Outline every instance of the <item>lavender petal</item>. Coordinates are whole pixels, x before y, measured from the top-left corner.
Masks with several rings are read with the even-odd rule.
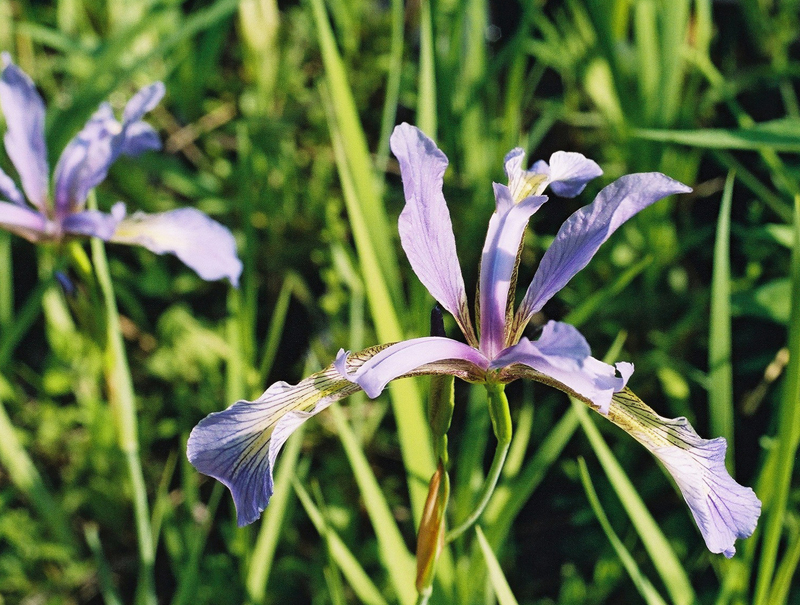
[[[540,338],[533,342],[524,337],[515,345],[502,352],[491,364],[490,369],[501,370],[501,376],[505,379],[526,378],[545,383],[588,402],[603,414],[608,410],[613,394],[623,389],[633,371],[632,364],[622,362],[612,366],[591,357],[588,343],[576,328],[566,323],[551,321],[544,326]]]
[[[567,284],[569,280],[589,262],[603,242],[607,240],[616,229],[642,209],[669,195],[691,191],[688,187],[660,173],[640,173],[621,177],[601,191],[593,203],[574,212],[561,227],[555,239],[544,255],[515,317],[515,332],[520,333],[532,315],[541,309],[550,298]]]
[[[79,235],[91,237],[97,237],[105,241],[109,240],[116,230],[125,213],[124,203],[117,203],[111,214],[94,210],[82,211],[70,214],[63,219],[62,224],[63,231],[74,235]]]
[[[499,353],[505,346],[508,329],[508,322],[513,312],[513,294],[510,290],[511,284],[515,279],[518,252],[529,218],[548,198],[544,196],[530,196],[515,204],[510,188],[495,183],[496,211],[491,217],[482,254],[480,274],[480,346],[483,353],[491,359]]]
[[[29,200],[38,210],[45,212],[47,208],[49,171],[44,133],[45,106],[31,79],[12,62],[9,53],[2,53],[3,70],[0,76],[0,103],[8,127],[4,139],[6,150],[20,177],[23,188]]]
[[[752,489],[738,484],[728,473],[724,464],[727,445],[724,437],[711,440],[702,439],[685,418],[668,419],[657,414],[628,389],[614,395],[607,417],[631,435],[649,450],[662,462],[677,484],[710,551],[714,553],[722,553],[729,558],[735,553],[734,540],[752,535],[760,514],[761,504]]]
[[[277,456],[282,446],[291,434],[300,424],[336,401],[360,390],[359,386],[344,378],[332,365],[324,370],[308,377],[296,385],[279,382],[272,385],[255,401],[239,401],[223,411],[210,414],[191,431],[187,446],[187,458],[199,471],[220,481],[231,491],[236,507],[238,524],[242,526],[255,521],[268,504],[273,491],[273,470]],[[374,347],[351,357],[346,370],[353,371],[382,347]]]
[[[3,196],[7,200],[19,206],[26,207],[25,199],[14,182],[5,172],[0,169],[0,196]]]
[[[556,195],[569,198],[579,195],[584,189],[587,183],[604,173],[597,163],[579,153],[558,151],[551,155],[549,166],[549,186]]]
[[[242,269],[242,264],[237,255],[235,239],[229,230],[200,211],[193,208],[182,208],[163,213],[149,214],[138,212],[120,222],[110,241],[131,245],[142,246],[158,254],[170,253],[175,255],[205,280],[211,281],[227,277],[233,286],[237,286]]]
[[[413,269],[423,284],[437,301],[454,316],[468,340],[474,340],[461,268],[458,260],[450,216],[442,191],[443,175],[449,161],[432,140],[416,128],[407,124],[401,124],[395,128],[390,141],[392,150],[399,162],[403,182],[406,204],[399,218],[399,231],[402,245]]]
[[[47,239],[54,227],[43,214],[26,207],[11,203],[0,201],[0,227],[25,238],[32,242],[36,242]]]
[[[423,337],[400,342],[387,347],[368,360],[355,371],[349,371],[345,365],[351,362],[350,353],[344,351],[340,352],[334,365],[343,377],[359,385],[371,399],[377,397],[389,382],[397,378],[411,375],[434,374],[446,374],[464,376],[482,376],[489,364],[488,360],[477,350],[463,343],[443,337]]]

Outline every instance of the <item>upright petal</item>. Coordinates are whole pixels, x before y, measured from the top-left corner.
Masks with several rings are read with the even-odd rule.
[[[159,149],[161,144],[157,134],[153,128],[140,121],[144,114],[154,108],[164,95],[164,84],[157,82],[138,91],[127,104],[124,113],[123,123],[117,122],[110,104],[103,103],[85,126],[63,151],[55,170],[55,195],[57,212],[62,216],[82,208],[89,191],[98,185],[106,178],[110,167],[122,154],[134,156],[149,150]]]
[[[25,207],[26,206],[24,197],[17,187],[13,180],[0,168],[0,196],[4,197],[7,200],[19,206]]]
[[[709,440],[701,439],[685,418],[668,419],[657,414],[628,389],[614,395],[607,418],[630,434],[655,455],[672,475],[689,507],[709,550],[714,553],[722,553],[729,558],[735,553],[734,541],[738,538],[746,538],[754,532],[762,505],[752,489],[739,484],[728,474],[724,463],[727,444],[724,438]]]
[[[588,182],[603,174],[602,169],[592,160],[587,158],[580,153],[572,152],[557,151],[551,155],[549,167],[549,186],[556,195],[569,198],[579,195],[584,189]]]
[[[0,79],[0,105],[6,120],[7,130],[4,139],[6,150],[20,177],[24,191],[31,203],[44,213],[47,208],[49,171],[44,133],[45,106],[31,79],[20,69],[12,63],[9,53],[2,53],[2,61],[4,65]]]
[[[341,350],[334,365],[345,378],[361,386],[370,398],[377,397],[389,382],[397,378],[415,375],[434,374],[447,374],[456,376],[469,381],[480,381],[490,362],[477,350],[463,343],[443,337],[423,337],[400,342],[390,345],[365,362],[355,372],[349,369],[351,358],[350,353]]]
[[[504,161],[505,171],[509,180],[509,187],[515,200],[519,201],[531,195],[540,195],[549,184],[554,193],[562,197],[574,197],[581,193],[588,182],[602,174],[602,170],[594,161],[587,158],[580,153],[559,151],[552,154],[549,164],[542,160],[536,161],[529,171],[523,168],[524,152],[521,148],[516,148],[507,154]]]
[[[155,82],[139,90],[127,103],[123,113],[123,121],[126,125],[135,123],[142,119],[144,115],[154,109],[162,99],[165,93],[165,85],[161,82]]]
[[[555,239],[544,255],[515,317],[514,326],[515,335],[520,334],[532,315],[541,309],[550,298],[566,285],[568,281],[590,261],[602,243],[606,241],[616,229],[642,209],[669,195],[691,191],[688,187],[660,173],[640,173],[621,177],[600,192],[593,203],[578,210],[567,219],[558,232]]]
[[[474,333],[470,319],[463,278],[458,260],[450,215],[442,192],[444,172],[448,164],[446,156],[436,147],[435,143],[418,129],[407,124],[401,124],[395,128],[390,141],[392,150],[399,161],[406,201],[406,205],[399,218],[399,231],[402,245],[413,269],[423,284],[440,304],[453,315],[470,343],[475,344]]]
[[[43,214],[26,207],[15,204],[0,201],[0,227],[25,238],[33,242],[37,242],[47,238],[50,230],[52,226]]]
[[[481,260],[479,293],[480,301],[480,349],[490,359],[497,355],[505,346],[509,325],[513,313],[514,291],[521,243],[530,216],[548,199],[544,196],[532,196],[515,203],[510,189],[504,185],[494,184],[497,209],[490,220]]]
[[[612,366],[590,356],[590,348],[585,339],[575,327],[565,323],[550,321],[544,327],[540,338],[533,342],[524,337],[515,345],[505,350],[492,363],[489,369],[500,370],[500,378],[506,381],[518,378],[526,378],[547,384],[590,403],[602,413],[607,413],[613,394],[623,389],[633,371],[632,364],[622,362]]]
[[[273,491],[273,470],[277,456],[282,446],[291,434],[300,424],[336,401],[360,390],[359,386],[346,379],[332,365],[324,370],[310,376],[294,386],[283,382],[274,383],[255,401],[239,401],[223,411],[210,414],[191,431],[187,446],[187,458],[199,471],[220,481],[231,491],[236,507],[238,524],[242,526],[255,521],[268,504]],[[380,345],[350,356],[346,363],[346,371],[356,371],[361,364],[383,348]]]
[[[114,158],[113,141],[122,131],[122,125],[115,119],[111,105],[103,102],[84,127],[68,144],[62,153],[56,166],[54,176],[55,204],[57,215],[63,217],[82,208],[89,191],[103,181]]]
[[[234,286],[238,286],[238,282],[242,269],[242,264],[237,255],[235,239],[229,230],[200,211],[193,208],[183,208],[156,214],[136,213],[120,222],[110,241],[118,243],[142,246],[158,254],[172,253],[204,279],[210,281],[227,277]]]

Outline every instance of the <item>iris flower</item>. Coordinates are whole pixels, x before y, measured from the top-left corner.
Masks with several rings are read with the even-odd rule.
[[[711,552],[733,556],[735,539],[751,535],[760,512],[760,503],[751,489],[738,485],[724,469],[725,439],[702,440],[684,418],[661,418],[625,387],[634,367],[629,363],[606,364],[591,356],[587,341],[574,326],[550,320],[535,341],[521,335],[532,316],[586,264],[605,240],[627,219],[664,196],[691,191],[688,187],[658,172],[625,175],[600,191],[593,203],[575,212],[566,220],[543,257],[518,309],[513,309],[522,240],[529,218],[549,199],[541,194],[548,186],[557,196],[576,197],[589,181],[602,173],[597,164],[578,153],[555,152],[548,163],[540,160],[529,170],[523,170],[524,151],[513,149],[504,160],[509,185],[495,184],[496,211],[491,216],[482,255],[477,310],[480,338],[472,324],[448,209],[441,189],[448,160],[429,137],[406,123],[395,128],[390,145],[400,164],[406,204],[398,220],[402,246],[415,273],[440,305],[453,315],[467,342],[437,336],[416,338],[397,343],[372,347],[357,353],[341,351],[332,365],[295,385],[277,382],[255,401],[238,401],[226,410],[208,415],[193,429],[188,442],[188,458],[198,470],[223,482],[232,492],[240,526],[256,520],[268,503],[273,490],[272,470],[282,444],[299,425],[334,402],[361,389],[374,399],[391,380],[416,375],[449,374],[493,389],[520,378],[546,383],[580,400],[631,434],[660,460],[675,479]]]
[[[132,97],[124,109],[122,122],[117,121],[110,105],[103,102],[83,128],[65,147],[55,168],[52,202],[49,189],[49,170],[44,136],[45,106],[31,79],[3,52],[0,79],[0,103],[7,127],[4,139],[5,149],[19,176],[25,197],[12,179],[0,169],[0,201],[0,226],[33,242],[60,242],[68,238],[92,236],[108,241],[141,246],[159,254],[171,252],[206,280],[227,278],[236,286],[242,267],[236,253],[235,241],[228,229],[194,208],[183,208],[157,214],[136,213],[126,217],[125,205],[118,201],[109,213],[85,209],[88,193],[106,178],[109,168],[120,155],[136,156],[146,151],[159,149],[161,144],[156,131],[141,119],[154,108],[165,94],[164,85],[158,82],[144,88]]]

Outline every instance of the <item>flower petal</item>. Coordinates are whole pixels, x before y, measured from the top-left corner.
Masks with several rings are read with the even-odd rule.
[[[709,550],[714,553],[722,553],[729,558],[735,553],[735,538],[746,538],[754,532],[762,505],[752,489],[738,484],[728,473],[724,464],[727,445],[724,438],[709,440],[701,439],[685,418],[668,419],[657,414],[627,388],[614,396],[607,416],[609,420],[629,433],[655,455],[672,475],[689,507]]]
[[[187,455],[190,462],[201,472],[217,479],[229,488],[236,504],[238,525],[242,526],[255,521],[268,504],[273,491],[273,469],[279,451],[292,432],[305,420],[321,411],[336,401],[360,390],[359,386],[346,379],[331,365],[323,371],[313,374],[296,385],[279,382],[272,385],[255,401],[239,401],[223,411],[210,414],[191,431],[187,446]],[[354,371],[366,360],[382,349],[385,345],[368,349],[347,359],[347,371]]]
[[[144,114],[154,108],[164,95],[164,84],[157,82],[138,91],[127,104],[124,113],[123,124],[117,121],[109,104],[103,103],[83,128],[64,149],[55,170],[55,190],[56,210],[62,216],[81,208],[89,191],[98,185],[106,178],[109,168],[121,154],[135,156],[149,150],[160,149],[161,144],[155,129],[140,121]]]
[[[604,173],[597,163],[579,153],[558,151],[551,155],[549,167],[549,186],[556,195],[569,198],[579,195],[584,189],[587,183]]]
[[[202,278],[209,281],[227,277],[234,286],[238,286],[238,282],[242,269],[242,264],[236,253],[236,242],[229,230],[200,211],[193,208],[182,208],[163,213],[149,214],[138,212],[120,222],[110,241],[126,244],[142,246],[158,254],[171,253],[175,255]]]
[[[481,260],[479,293],[480,301],[480,346],[483,353],[490,359],[497,355],[505,346],[509,325],[513,312],[513,286],[516,279],[520,247],[529,218],[548,198],[544,196],[530,196],[515,204],[510,189],[504,185],[494,184],[497,209],[490,220]]]
[[[161,149],[161,141],[157,133],[154,128],[145,122],[139,121],[128,126],[125,130],[125,136],[119,150],[120,155],[136,156],[147,151]]]
[[[514,334],[520,334],[531,317],[580,270],[587,265],[602,243],[606,241],[616,229],[642,209],[669,195],[691,191],[688,187],[660,173],[640,173],[621,177],[600,192],[593,203],[580,209],[571,215],[559,230],[554,241],[545,253],[515,317],[514,324]]]
[[[66,216],[62,222],[62,228],[65,232],[73,234],[99,238],[103,240],[108,240],[112,237],[120,222],[125,217],[125,205],[120,202],[115,205],[110,214],[94,210],[77,212]]]
[[[549,173],[549,168],[546,162],[540,161],[535,163],[531,170],[525,170],[523,166],[525,151],[521,148],[514,148],[504,157],[504,169],[508,179],[508,187],[514,201],[520,201],[532,195],[540,195],[545,188]]]
[[[113,149],[113,139],[122,132],[122,125],[115,119],[111,105],[103,102],[84,127],[67,145],[62,153],[56,166],[54,177],[56,215],[63,217],[82,208],[89,191],[103,181],[115,156]]]
[[[0,196],[4,197],[9,201],[19,206],[25,207],[26,206],[24,197],[17,187],[13,180],[0,168]]]
[[[458,260],[450,216],[442,191],[444,173],[449,161],[432,140],[415,127],[404,123],[395,128],[390,141],[392,150],[399,162],[403,182],[406,204],[399,218],[399,231],[402,245],[413,269],[423,284],[437,301],[454,316],[469,342],[476,342],[468,311],[467,299],[460,265]]]
[[[161,82],[155,82],[139,90],[127,103],[123,115],[123,121],[126,125],[135,123],[142,119],[144,115],[155,108],[164,96],[165,92],[165,85]]]
[[[479,381],[490,362],[476,349],[458,341],[441,337],[423,337],[400,342],[390,345],[368,360],[355,371],[351,371],[344,365],[352,360],[348,352],[341,350],[334,365],[345,378],[361,386],[370,398],[378,397],[388,383],[397,378],[415,375],[434,374],[447,374],[456,376],[469,381]]]
[[[25,238],[33,242],[37,242],[47,238],[49,230],[52,226],[44,215],[29,208],[15,204],[0,201],[0,227]]]
[[[0,103],[8,127],[4,139],[6,150],[18,173],[27,197],[38,210],[45,212],[47,208],[49,171],[44,133],[45,106],[32,81],[23,71],[13,64],[8,53],[2,53],[2,61],[4,65],[0,79]]]
[[[512,380],[518,378],[527,378],[547,384],[590,403],[602,413],[607,412],[613,394],[623,389],[633,371],[632,364],[622,362],[612,366],[590,356],[590,348],[585,339],[576,328],[566,323],[551,321],[544,326],[540,338],[534,342],[522,337],[520,342],[504,351],[492,362],[490,369],[501,369],[500,377],[504,380]]]

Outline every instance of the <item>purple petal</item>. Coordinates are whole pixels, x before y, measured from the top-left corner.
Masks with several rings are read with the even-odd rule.
[[[691,191],[688,187],[660,173],[640,173],[621,177],[601,191],[593,203],[574,212],[561,227],[555,239],[544,255],[515,317],[515,331],[520,332],[534,313],[540,310],[551,297],[566,285],[568,281],[590,261],[602,243],[606,241],[617,228],[638,212],[653,203],[669,195]]]
[[[191,431],[187,446],[187,455],[190,462],[201,472],[217,479],[229,488],[236,504],[238,525],[242,526],[255,521],[268,504],[273,491],[273,471],[278,452],[290,435],[302,422],[321,411],[336,401],[360,390],[358,386],[346,379],[332,366],[310,376],[294,386],[281,382],[275,383],[255,401],[239,401],[224,411],[210,414]],[[382,347],[374,347],[351,357],[347,370],[353,371]]]
[[[49,171],[44,133],[45,106],[31,79],[20,69],[12,63],[8,53],[2,53],[2,59],[4,66],[0,80],[0,103],[6,120],[7,130],[4,139],[6,150],[20,177],[24,191],[33,205],[44,213],[47,208]]]
[[[130,156],[137,156],[147,151],[161,149],[161,141],[155,129],[145,122],[140,121],[132,124],[125,129],[125,135],[123,140],[119,149],[119,154]]]
[[[48,238],[55,230],[55,226],[50,223],[43,214],[19,205],[0,201],[0,227],[19,235],[33,242],[37,242]]]
[[[435,143],[418,129],[407,124],[401,124],[395,128],[390,141],[392,150],[399,162],[403,182],[406,204],[399,218],[399,231],[402,245],[413,269],[423,284],[440,304],[454,316],[465,335],[470,341],[474,340],[463,279],[458,259],[449,211],[442,193],[443,175],[448,164],[446,156],[436,147]]]
[[[139,90],[127,103],[123,115],[123,122],[126,124],[131,124],[139,121],[147,113],[156,107],[163,97],[165,93],[165,85],[161,82],[156,82]]]
[[[612,366],[590,356],[590,348],[585,339],[575,327],[561,322],[550,321],[544,327],[540,337],[535,343],[523,337],[519,343],[507,349],[492,362],[491,369],[506,369],[501,374],[506,378],[528,378],[548,384],[591,403],[602,413],[607,413],[613,394],[623,389],[633,371],[632,364],[622,362]],[[534,370],[534,375],[520,366],[526,366]]]
[[[628,389],[614,396],[607,417],[630,434],[654,454],[664,465],[673,477],[690,509],[709,550],[714,553],[722,553],[729,558],[735,553],[734,541],[738,538],[746,538],[754,532],[762,505],[752,489],[738,484],[728,473],[724,464],[727,445],[724,438],[709,440],[701,439],[685,418],[667,419],[657,414]]]
[[[510,283],[516,279],[518,251],[530,216],[548,199],[544,196],[531,196],[515,204],[510,188],[495,183],[494,187],[497,211],[491,217],[482,254],[480,274],[480,347],[484,354],[491,359],[505,347],[508,321],[513,312],[513,294]]]
[[[89,191],[104,180],[111,164],[115,158],[112,140],[122,132],[122,125],[115,119],[111,105],[103,103],[83,128],[66,146],[56,166],[54,178],[55,184],[55,203],[57,215],[64,216],[82,208]]]
[[[62,228],[65,232],[73,234],[99,238],[106,241],[111,238],[125,214],[124,204],[118,202],[110,214],[94,210],[77,212],[66,216],[62,222]]]
[[[345,350],[340,352],[334,365],[344,377],[360,386],[371,399],[377,397],[391,380],[401,377],[418,374],[446,374],[462,376],[482,376],[490,362],[476,349],[458,341],[440,337],[423,337],[400,342],[389,346],[364,363],[357,371],[346,370],[343,364],[351,362],[351,358]]]
[[[121,221],[110,240],[119,243],[142,246],[158,254],[172,253],[204,279],[210,281],[227,277],[234,286],[238,286],[238,282],[242,269],[242,264],[237,255],[235,239],[229,230],[200,211],[193,208],[183,208],[159,214],[147,214],[139,212]]]
[[[24,207],[26,206],[24,197],[17,187],[13,180],[0,168],[0,196],[4,197],[9,201],[17,205]]]
[[[529,171],[523,168],[525,153],[522,148],[515,148],[505,155],[504,162],[504,169],[508,179],[508,186],[513,200],[520,201],[532,195],[540,195],[545,189],[549,173],[549,168],[546,162],[540,161],[535,163]]]
[[[549,185],[554,193],[562,197],[575,197],[583,191],[588,182],[603,174],[602,169],[593,161],[579,153],[558,151],[551,155],[549,167]]]

